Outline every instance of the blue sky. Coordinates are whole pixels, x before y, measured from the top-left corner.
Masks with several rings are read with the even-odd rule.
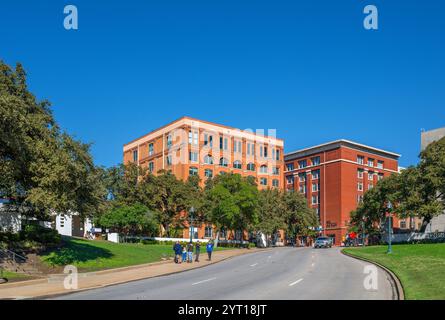
[[[30,88],[37,96],[52,101],[56,119],[62,127],[82,140],[93,143],[92,150],[96,163],[107,166],[121,162],[123,144],[177,118],[186,115],[239,128],[277,129],[277,137],[285,139],[286,152],[341,138],[348,139],[403,154],[399,164],[406,166],[417,162],[420,145],[420,130],[445,126],[445,18],[445,3],[439,0],[407,1],[342,0],[338,1],[231,0],[93,1],[16,1],[0,1],[0,58],[9,64],[23,63],[29,75]],[[63,28],[63,7],[67,4],[75,4],[79,11],[79,30],[69,32]],[[363,7],[373,3],[379,10],[379,31],[368,31],[363,28]]]

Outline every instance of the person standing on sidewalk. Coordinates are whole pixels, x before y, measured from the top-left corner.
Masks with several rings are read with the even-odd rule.
[[[206,246],[206,250],[208,255],[208,261],[211,261],[211,257],[213,249],[214,243],[213,245],[213,241],[209,241]]]
[[[195,247],[195,253],[196,255],[195,262],[199,262],[200,248],[200,244],[199,240],[198,240]]]
[[[186,262],[187,260],[187,252],[186,245],[183,245],[182,248],[182,262]]]
[[[182,252],[182,248],[178,240],[173,247],[173,248],[175,255],[175,263],[179,263],[180,261],[180,257]]]
[[[193,262],[193,244],[194,243],[190,242],[187,247],[188,257],[188,262],[191,263]]]

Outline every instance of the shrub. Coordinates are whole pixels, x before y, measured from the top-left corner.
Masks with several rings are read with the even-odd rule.
[[[41,244],[47,247],[51,247],[58,246],[61,241],[61,237],[56,230],[45,228],[39,225],[33,224],[29,224],[24,226],[24,228],[19,232],[19,236],[20,240],[24,242]]]

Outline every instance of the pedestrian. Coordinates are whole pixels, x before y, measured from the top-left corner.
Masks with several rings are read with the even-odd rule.
[[[180,263],[180,256],[182,252],[182,248],[178,240],[174,245],[173,248],[175,256],[175,263]]]
[[[213,243],[212,241],[209,241],[206,246],[206,250],[208,255],[208,261],[211,261],[211,257],[213,249],[214,244]]]
[[[188,262],[191,263],[193,262],[193,244],[194,243],[190,242],[187,247],[188,257]]]
[[[199,240],[198,240],[195,247],[195,253],[196,255],[195,262],[199,262],[200,248],[200,244]]]
[[[186,262],[187,260],[187,252],[186,245],[183,245],[182,248],[182,262]]]

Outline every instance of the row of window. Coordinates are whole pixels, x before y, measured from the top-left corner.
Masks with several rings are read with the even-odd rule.
[[[310,166],[316,166],[320,165],[321,161],[320,160],[320,156],[315,156],[317,157],[312,157],[310,160]],[[299,160],[298,163],[298,169],[302,169],[308,167],[309,165],[309,161],[306,159],[302,160]],[[287,171],[291,171],[294,170],[294,163],[287,163],[286,166]]]
[[[357,186],[357,190],[360,191],[364,191],[364,186],[363,182],[358,182]],[[370,183],[368,185],[368,190],[372,189],[374,186],[374,184]]]
[[[204,172],[205,177],[210,178],[214,177],[213,176],[213,170],[209,169],[205,169]],[[189,170],[189,175],[198,175],[198,168],[196,167],[190,167]],[[259,179],[260,183],[260,185],[267,185],[268,183],[268,179],[263,177]],[[279,180],[277,179],[272,179],[272,186],[277,187],[279,187]],[[221,172],[221,174],[225,174],[225,172]]]
[[[384,161],[380,160],[377,161],[377,165],[375,165],[375,159],[368,157],[367,162],[367,166],[371,167],[375,167],[381,169],[385,168],[384,167]],[[357,157],[357,163],[361,165],[364,165],[365,163],[365,157],[360,155],[358,156]]]
[[[375,175],[376,176],[378,177],[378,181],[382,180],[384,177],[383,173],[381,173],[375,174],[374,172],[370,171],[368,171],[368,180],[374,180]],[[364,170],[362,169],[358,169],[357,172],[357,176],[359,179],[363,179],[364,175]]]
[[[312,170],[311,172],[312,180],[316,180],[320,178],[320,170]],[[300,183],[306,182],[307,177],[305,176],[308,174],[304,173],[299,173],[298,175],[298,179]],[[294,182],[294,176],[292,175],[288,176],[286,176],[287,183],[289,184],[293,184]]]

